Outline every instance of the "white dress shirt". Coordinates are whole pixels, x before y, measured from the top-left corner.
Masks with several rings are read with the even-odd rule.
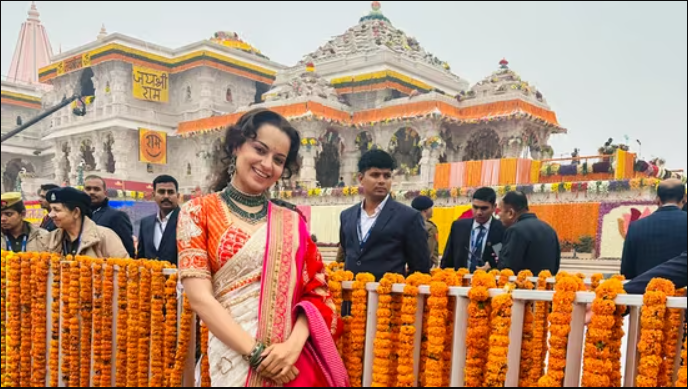
[[[154,233],[154,243],[156,250],[160,250],[160,246],[169,221],[174,211],[162,219],[159,211],[156,219],[156,227]]]
[[[483,242],[481,253],[484,253],[487,245],[491,226],[493,218],[491,218],[486,224],[482,225],[475,221],[474,220],[472,231],[471,229],[470,250],[471,253],[476,253],[474,246],[475,242],[477,239],[480,232],[480,228],[481,226],[485,228],[485,236]],[[482,255],[481,258],[482,260]]]
[[[388,195],[385,199],[375,210],[374,214],[371,216],[369,216],[365,209],[365,200],[361,205],[360,232],[359,241],[362,242],[365,238],[369,236],[369,233],[375,224],[379,216],[383,210],[389,200],[390,196]]]

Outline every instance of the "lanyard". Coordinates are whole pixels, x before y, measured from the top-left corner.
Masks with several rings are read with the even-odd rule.
[[[74,250],[70,250],[71,247],[73,249],[74,245],[72,244],[69,248],[69,246],[66,240],[63,241],[63,255],[65,256],[69,255],[76,256],[79,251],[81,243],[81,234],[80,234],[77,241],[76,250]]]
[[[369,239],[372,232],[373,231],[378,220],[380,215],[377,216],[373,224],[370,228],[364,238],[364,236],[363,236],[361,223],[362,219],[362,209],[359,213],[359,217],[357,223],[358,235],[360,243],[360,248],[363,249]]]
[[[21,251],[22,253],[27,251],[28,237],[25,235],[22,240]],[[8,250],[13,250],[13,246],[11,241],[7,235],[6,238],[6,246]]]

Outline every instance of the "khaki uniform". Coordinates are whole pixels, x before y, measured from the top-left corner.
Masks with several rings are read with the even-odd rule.
[[[47,248],[47,245],[49,233],[45,230],[35,227],[29,223],[25,221],[25,225],[28,230],[27,252],[45,252]],[[1,235],[1,244],[2,250],[11,251],[12,249],[11,247],[7,248],[7,240],[4,231]]]
[[[428,220],[426,223],[426,229],[428,233],[428,244],[430,251],[430,255],[431,261],[433,268],[437,268],[440,266],[439,247],[438,238],[439,240],[439,231],[437,226],[433,222]]]
[[[118,235],[108,228],[98,226],[89,218],[84,218],[84,222],[82,230],[81,243],[77,255],[103,259],[110,258],[124,259],[129,258],[128,253]],[[50,233],[47,248],[49,252],[63,254],[64,231],[60,228]]]

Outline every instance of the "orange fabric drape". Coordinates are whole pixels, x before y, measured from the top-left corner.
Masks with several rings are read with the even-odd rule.
[[[465,188],[467,181],[467,164],[468,163],[464,162],[451,163],[450,184],[450,188]]]
[[[530,207],[531,211],[536,214],[538,218],[550,224],[558,233],[560,241],[565,241],[577,242],[582,236],[590,236],[596,239],[599,222],[599,217],[600,203],[568,203],[564,204],[556,204],[534,205]]]
[[[440,164],[436,166],[435,176],[434,189],[438,190],[443,189],[450,189],[450,182],[451,164]]]
[[[471,161],[467,163],[467,179],[466,186],[474,188],[480,186],[482,181],[482,175],[483,161]]]
[[[511,185],[515,185],[517,182],[517,176],[518,166],[519,160],[515,158],[511,158],[507,159],[501,159],[500,164],[499,185],[502,186]]]
[[[542,162],[534,159],[531,165],[530,182],[532,184],[534,184],[540,182],[540,172],[542,168]]]
[[[530,184],[532,182],[531,177],[531,172],[533,161],[529,159],[519,159],[517,162],[517,174],[516,183],[520,185]]]
[[[635,178],[635,164],[637,155],[635,153],[631,153],[629,152],[626,156],[626,162],[625,177],[626,179],[630,179]]]
[[[499,185],[500,171],[500,160],[484,160],[482,167],[481,186],[487,187],[491,187]]]

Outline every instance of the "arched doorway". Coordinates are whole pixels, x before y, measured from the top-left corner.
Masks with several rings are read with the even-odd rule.
[[[389,150],[397,162],[400,170],[407,175],[417,175],[419,171],[418,167],[422,157],[422,149],[420,143],[420,136],[413,128],[407,127],[398,130],[392,138],[390,143]]]
[[[483,129],[474,133],[469,140],[466,147],[466,152],[464,156],[464,161],[473,161],[497,159],[502,158],[502,147],[500,144],[500,139],[498,134],[492,129]]]
[[[342,145],[342,141],[337,131],[333,130],[329,130],[321,140],[322,150],[316,159],[316,179],[323,188],[332,188],[337,186],[340,176]]]

